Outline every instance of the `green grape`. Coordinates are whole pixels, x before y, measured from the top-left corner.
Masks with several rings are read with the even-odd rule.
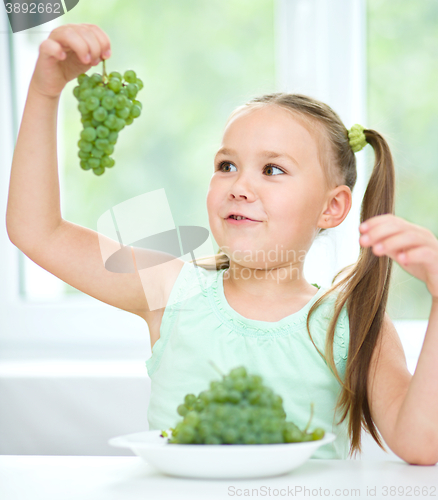
[[[219,381],[215,380],[210,382],[209,389],[200,392],[198,397],[191,393],[185,396],[184,403],[178,406],[177,413],[184,419],[177,423],[168,442],[174,444],[264,444],[305,442],[323,438],[325,434],[324,429],[318,428],[311,433],[306,432],[313,415],[313,403],[312,403],[310,420],[303,432],[294,423],[286,420],[286,414],[283,407],[283,399],[270,388],[264,385],[262,378],[258,375],[250,375],[244,367],[237,367]]]
[[[178,406],[177,411],[179,415],[184,416],[187,414],[189,410],[188,409],[186,405],[182,404]]]
[[[77,144],[79,149],[77,154],[80,160],[81,169],[86,170],[92,169],[96,175],[102,175],[106,168],[112,168],[115,164],[115,160],[110,156],[113,152],[118,139],[119,133],[126,125],[130,125],[140,113],[142,108],[142,103],[134,98],[143,87],[143,83],[132,69],[122,73],[114,71],[107,75],[105,71],[105,61],[103,61],[103,74],[93,73],[90,77],[84,73],[77,76],[77,84],[73,90],[73,95],[77,99],[83,127],[80,133],[80,138]],[[192,394],[190,405],[181,410],[188,412],[193,411],[202,413],[206,407],[206,402]],[[202,439],[197,432],[190,439],[191,443],[202,443]],[[175,427],[175,435],[186,427],[182,424]],[[230,397],[232,401],[237,400],[239,394],[235,393]],[[198,417],[191,415],[191,422],[195,423]],[[224,400],[224,393],[220,392],[220,401]],[[185,439],[189,439],[190,432],[186,434]]]
[[[77,78],[78,83],[80,84],[85,80],[89,78],[85,73],[81,73],[83,74],[80,74]]]
[[[85,114],[89,112],[88,107],[87,107],[85,102],[84,101],[80,101],[77,107],[81,114]]]
[[[88,162],[90,166],[93,170],[99,168],[100,164],[100,160],[97,158],[90,158],[88,161]]]
[[[91,165],[90,167],[89,162],[88,160],[81,160],[80,163],[80,165],[83,170],[87,170],[91,169]]]
[[[122,85],[121,80],[120,80],[117,78],[111,78],[108,84],[108,87],[115,92],[119,92],[122,87]]]
[[[122,109],[126,106],[128,98],[124,95],[117,95],[115,99],[115,107],[117,110]]]
[[[121,118],[117,118],[117,120],[115,130],[118,132],[124,128],[125,126],[125,121]]]
[[[98,167],[94,169],[93,168],[93,173],[97,175],[102,175],[104,173],[105,169],[103,166],[100,166]]]
[[[126,108],[119,109],[116,111],[116,115],[121,118],[125,120],[125,119],[129,117],[130,111],[128,107],[124,107]]]
[[[96,86],[92,91],[92,95],[98,98],[99,99],[103,99],[104,96],[106,96],[106,92],[105,88],[101,86]]]
[[[109,143],[107,139],[98,138],[95,142],[95,146],[100,150],[105,151],[105,150],[109,145]]]
[[[89,119],[85,118],[81,118],[81,123],[82,121],[83,127],[84,129],[89,127],[91,128],[95,128],[92,125],[92,121]]]
[[[98,98],[94,96],[89,96],[85,102],[86,106],[89,111],[93,111],[97,109],[100,105],[100,102]]]
[[[97,136],[96,131],[97,130],[92,127],[85,127],[81,132],[81,138],[86,141],[91,141],[95,140],[96,136]]]
[[[135,105],[134,104],[131,108],[130,113],[131,117],[136,118],[141,115],[141,108],[139,106]]]
[[[106,126],[102,125],[99,125],[96,129],[96,131],[97,137],[102,138],[107,138],[110,132],[109,130]]]
[[[93,147],[92,143],[82,139],[78,141],[78,146],[80,149],[81,150],[87,152],[91,152],[91,151]]]
[[[92,88],[92,84],[87,76],[87,79],[83,80],[80,84],[79,86],[81,90],[89,88]]]
[[[117,132],[113,130],[109,132],[108,138],[109,144],[115,145],[117,141],[118,137],[118,132]],[[104,122],[106,126],[106,124],[109,118]]]
[[[229,376],[234,379],[247,377],[247,373],[246,369],[242,366],[231,370]]]
[[[184,419],[184,423],[188,425],[196,426],[200,421],[200,417],[197,411],[190,411],[185,415]]]
[[[133,70],[126,70],[124,74],[124,78],[128,83],[132,83],[136,82],[137,79],[136,74]]]
[[[135,82],[139,88],[140,91],[142,89],[144,85],[143,86],[143,81],[139,78],[137,78],[136,82]]]
[[[118,78],[121,82],[122,80],[122,76],[119,72],[113,71],[115,72],[112,72],[108,75],[109,79],[116,78]]]
[[[108,156],[113,154],[114,152],[114,144],[110,144],[108,143],[107,147],[106,145],[104,151]]]
[[[207,436],[205,440],[205,444],[210,444],[214,445],[221,444],[221,439],[213,435],[209,435],[211,436]]]
[[[128,92],[128,96],[132,98],[135,98],[139,90],[138,86],[134,83],[129,83],[126,88]]]
[[[79,158],[83,160],[86,160],[90,158],[90,153],[88,152],[82,151],[84,150],[79,150],[78,153],[77,152]]]
[[[105,119],[104,126],[105,126],[110,129],[114,130],[116,128],[117,124],[117,118],[114,114],[110,114],[106,120]],[[115,133],[117,133],[116,131]]]
[[[110,156],[105,155],[101,157],[101,161],[100,164],[106,168],[110,168],[114,165],[114,161]]]
[[[92,156],[98,159],[102,158],[103,154],[104,156],[104,151],[100,149],[96,148],[98,147],[93,147],[91,152]]]
[[[102,100],[102,107],[109,111],[111,110],[115,107],[116,101],[115,97],[107,95],[105,95]]]
[[[79,100],[85,101],[85,100],[93,95],[93,89],[90,88],[86,88],[79,91]]]
[[[94,73],[90,78],[92,83],[97,84],[102,82],[103,80],[102,75],[98,74],[99,73]]]
[[[321,439],[325,436],[325,432],[324,429],[320,428],[316,428],[312,433],[312,438],[313,440],[317,440]]]
[[[93,112],[93,117],[96,121],[100,122],[104,121],[107,117],[108,115],[108,111],[104,108],[100,106]]]

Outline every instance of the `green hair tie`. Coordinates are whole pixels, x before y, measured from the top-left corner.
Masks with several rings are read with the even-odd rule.
[[[367,145],[366,137],[364,133],[365,127],[358,124],[354,124],[348,132],[349,143],[352,149],[355,153],[363,149]]]

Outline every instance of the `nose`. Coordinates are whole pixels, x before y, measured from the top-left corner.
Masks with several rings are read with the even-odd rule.
[[[229,198],[234,199],[239,199],[243,198],[249,200],[253,200],[255,196],[251,185],[248,181],[247,176],[241,175],[236,180],[231,186],[229,190]]]

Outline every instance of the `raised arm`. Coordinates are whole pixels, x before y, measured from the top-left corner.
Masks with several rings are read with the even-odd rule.
[[[147,321],[156,317],[148,306],[149,297],[157,304],[165,305],[164,297],[179,271],[182,262],[176,259],[165,266],[155,266],[140,276],[138,272],[124,273],[114,273],[105,269],[101,251],[102,244],[107,255],[120,249],[120,244],[91,230],[64,220],[61,215],[57,155],[57,114],[60,95],[66,83],[100,62],[110,48],[110,42],[106,34],[96,25],[64,25],[52,31],[48,39],[41,44],[39,57],[31,80],[12,163],[6,219],[7,230],[10,240],[31,259],[39,265],[72,286],[106,303],[141,316]],[[150,258],[153,263],[163,254],[147,250],[140,250],[143,262]],[[129,247],[123,258],[130,259],[131,268],[137,269]],[[92,62],[87,63],[87,54]]]

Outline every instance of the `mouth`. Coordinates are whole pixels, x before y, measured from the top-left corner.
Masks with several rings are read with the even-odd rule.
[[[234,225],[238,224],[245,224],[261,222],[261,221],[251,219],[243,216],[237,215],[231,215],[224,220]]]

